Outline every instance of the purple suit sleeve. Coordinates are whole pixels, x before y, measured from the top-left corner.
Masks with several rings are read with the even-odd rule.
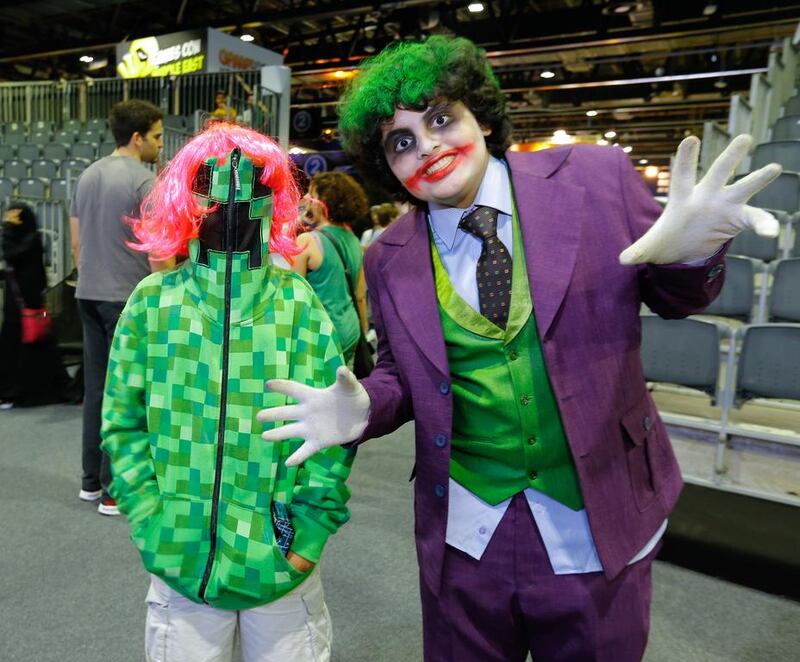
[[[369,422],[361,437],[352,443],[356,445],[369,439],[389,434],[413,417],[410,393],[400,374],[385,330],[382,307],[386,296],[378,269],[380,260],[378,256],[382,248],[379,244],[374,244],[366,253],[364,266],[371,308],[371,315],[378,339],[377,362],[371,374],[360,382],[367,392],[370,398]]]
[[[724,247],[702,265],[692,266],[681,264],[655,265],[649,264],[637,266],[641,298],[653,312],[664,318],[681,318],[701,312],[717,297],[724,282],[724,269],[714,268],[718,265],[723,265],[728,246],[727,242]],[[661,214],[662,210],[625,154],[620,150],[615,150],[620,167],[621,194],[632,243],[644,235]]]

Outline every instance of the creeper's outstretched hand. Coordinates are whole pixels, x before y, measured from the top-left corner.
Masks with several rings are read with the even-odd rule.
[[[354,441],[361,435],[367,425],[370,405],[370,399],[366,391],[349,369],[341,365],[337,371],[335,383],[328,388],[316,388],[288,380],[271,380],[266,384],[270,390],[297,400],[297,404],[265,409],[258,412],[257,419],[262,422],[294,421],[288,424],[261,433],[265,441],[280,441],[297,437],[304,439],[303,445],[287,459],[286,466],[292,466],[300,464],[317,452],[329,447]]]
[[[713,255],[728,241],[746,229],[751,229],[761,236],[774,237],[779,234],[779,223],[769,212],[745,204],[753,195],[767,186],[781,173],[781,166],[773,163],[763,167],[730,185],[724,185],[747,154],[753,139],[748,135],[738,135],[713,163],[701,181],[696,184],[695,177],[700,146],[698,138],[691,136],[684,139],[678,147],[670,183],[669,197],[664,211],[652,227],[637,241],[619,255],[620,263],[626,265],[646,263],[656,264],[687,263]]]

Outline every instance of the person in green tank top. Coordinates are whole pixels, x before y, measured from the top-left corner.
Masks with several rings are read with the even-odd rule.
[[[323,303],[334,324],[341,342],[346,363],[350,366],[359,334],[367,332],[366,289],[362,265],[362,253],[359,241],[348,226],[367,213],[367,199],[362,187],[350,176],[344,173],[333,172],[316,174],[309,185],[309,195],[301,205],[301,221],[312,230],[298,236],[297,242],[302,251],[295,259],[292,270],[306,278]],[[345,265],[339,255],[343,255],[352,281],[348,287]],[[350,287],[355,292],[355,302],[351,302]]]

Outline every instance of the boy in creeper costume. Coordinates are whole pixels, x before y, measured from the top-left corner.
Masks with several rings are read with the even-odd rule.
[[[508,153],[510,126],[503,96],[482,51],[465,39],[433,38],[391,47],[364,65],[342,102],[340,125],[343,142],[364,173],[417,206],[391,225],[366,253],[365,270],[378,340],[378,361],[372,375],[358,383],[343,369],[335,387],[321,390],[270,382],[272,391],[291,393],[301,404],[264,412],[261,419],[296,421],[263,434],[268,441],[299,435],[307,440],[290,464],[334,443],[360,442],[387,434],[412,418],[416,425],[415,512],[426,661],[522,662],[530,651],[535,660],[628,662],[642,658],[648,636],[652,562],[682,482],[665,428],[645,387],[640,360],[640,307],[643,302],[659,315],[675,318],[702,311],[721,290],[726,242],[746,227],[775,236],[776,219],[744,202],[778,175],[780,167],[771,165],[725,188],[725,183],[747,151],[749,137],[737,137],[697,186],[694,180],[699,140],[688,137],[678,149],[668,205],[662,213],[622,149],[573,145],[534,153]]]
[[[237,632],[244,661],[329,660],[331,628],[316,566],[327,538],[348,520],[346,481],[355,451],[335,447],[300,465],[287,469],[285,459],[298,443],[262,444],[256,410],[286,403],[283,395],[263,393],[264,380],[280,377],[319,387],[331,384],[343,359],[332,324],[312,289],[298,276],[270,265],[270,251],[289,257],[297,249],[281,229],[295,218],[298,196],[286,157],[273,141],[249,129],[218,123],[191,141],[179,152],[145,201],[142,218],[133,225],[140,249],[161,255],[190,254],[178,269],[145,278],[134,290],[118,324],[110,356],[103,411],[103,450],[112,457],[112,494],[131,524],[131,536],[152,579],[147,597],[146,650],[148,660],[177,662],[230,661]]]

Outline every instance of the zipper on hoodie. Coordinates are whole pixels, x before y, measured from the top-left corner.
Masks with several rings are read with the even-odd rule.
[[[240,147],[235,147],[230,154],[231,178],[229,183],[228,200],[223,231],[223,238],[226,249],[226,261],[224,291],[224,305],[220,409],[218,427],[216,461],[210,525],[210,549],[199,592],[199,598],[206,604],[205,596],[211,573],[216,552],[219,503],[224,452],[224,439],[227,403],[227,385],[228,379],[230,331],[232,263],[233,252],[232,241],[235,235],[234,225],[236,221],[235,206],[235,196],[240,187],[238,168],[241,152]]]

